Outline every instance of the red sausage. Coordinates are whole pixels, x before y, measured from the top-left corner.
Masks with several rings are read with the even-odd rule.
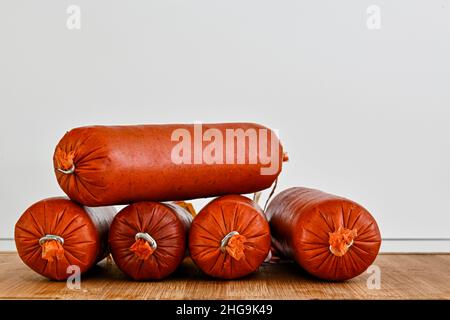
[[[365,271],[373,262],[378,254],[381,242],[381,236],[376,222],[370,213],[360,205],[350,200],[313,189],[303,188],[290,188],[277,195],[271,202],[267,209],[266,214],[270,222],[273,241],[275,248],[287,257],[293,258],[301,267],[313,275],[326,280],[345,280],[355,277]]]
[[[68,278],[74,270],[68,270],[68,266],[77,265],[82,273],[104,258],[108,252],[107,240],[109,227],[116,212],[113,207],[101,207],[93,208],[83,207],[70,200],[62,198],[49,198],[38,202],[29,207],[19,219],[15,226],[15,240],[18,253],[23,262],[36,272],[48,278],[56,280],[63,280]]]
[[[96,126],[76,128],[66,133],[55,149],[54,166],[57,179],[61,187],[70,198],[82,204],[91,206],[125,204],[141,201],[156,201],[183,200],[234,193],[239,194],[251,193],[269,188],[281,171],[282,161],[286,159],[281,145],[274,132],[258,124],[242,123],[214,124],[193,125],[183,124],[161,125],[111,126]]]
[[[233,279],[245,276],[257,270],[269,253],[271,242],[269,225],[261,209],[258,205],[246,197],[238,195],[229,195],[215,199],[203,208],[195,218],[192,224],[189,236],[189,247],[191,258],[203,272],[213,277],[228,279]]]
[[[187,235],[192,219],[192,214],[180,206],[173,203],[139,202],[127,206],[118,213],[111,226],[109,240],[112,255],[117,266],[130,277],[136,280],[162,279],[170,274],[179,266],[186,254]]]

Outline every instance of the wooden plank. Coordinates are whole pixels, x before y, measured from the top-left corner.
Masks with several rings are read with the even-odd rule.
[[[134,282],[126,278],[113,263],[102,262],[82,278],[80,290],[68,289],[65,282],[50,281],[33,272],[22,263],[16,253],[0,253],[0,299],[7,299],[450,299],[450,255],[406,255],[400,254],[380,255],[374,263],[381,269],[381,289],[369,289],[366,284],[369,274],[363,274],[356,278],[345,282],[334,283],[317,280],[307,275],[299,267],[291,263],[275,264],[264,264],[257,273],[243,279],[231,281],[220,281],[208,278],[199,271],[188,258],[175,274],[165,281],[145,282]]]

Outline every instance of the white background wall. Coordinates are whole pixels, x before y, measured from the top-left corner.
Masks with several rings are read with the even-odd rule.
[[[279,130],[290,158],[280,179],[279,189],[300,185],[318,188],[354,199],[368,208],[377,219],[384,238],[450,238],[450,4],[449,0],[391,1],[200,0],[182,1],[41,0],[0,0],[0,195],[0,238],[12,238],[14,223],[27,207],[41,198],[61,194],[52,170],[53,148],[65,131],[73,127],[92,124],[124,124],[204,121],[209,122],[246,121],[259,122]],[[450,251],[449,242],[436,241],[408,242],[399,250],[415,251],[428,250]],[[67,30],[67,8],[71,3],[81,7],[81,30]],[[381,10],[381,30],[369,30],[366,25],[368,5],[378,5]]]

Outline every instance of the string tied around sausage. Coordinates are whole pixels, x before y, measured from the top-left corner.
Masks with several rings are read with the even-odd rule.
[[[71,174],[75,172],[75,166],[74,162],[75,152],[73,151],[65,151],[60,148],[58,148],[55,153],[55,158],[57,169],[60,172],[64,174]]]
[[[135,240],[134,244],[130,247],[130,251],[131,251],[135,254],[138,259],[143,260],[147,260],[154,252],[157,248],[157,244],[156,240],[147,233],[141,232],[140,232],[135,235]]]
[[[39,239],[39,244],[41,247],[42,251],[41,255],[42,259],[46,260],[50,263],[54,262],[56,258],[56,260],[60,260],[64,258],[64,247],[63,249],[64,239],[57,235],[48,234]]]
[[[278,177],[277,177],[274,182],[271,190],[269,196],[268,194],[268,198],[266,200],[263,211],[266,212],[266,210],[270,200],[274,194],[277,187],[278,179]]]
[[[265,212],[269,203],[270,200],[274,194],[277,187],[278,177],[277,177],[274,182],[271,190],[265,203],[263,210]],[[261,192],[259,191],[260,192],[255,192],[253,196],[253,201],[258,204],[260,204],[259,203],[261,196]],[[289,161],[289,157],[287,152],[284,152],[283,155],[282,160],[283,162],[287,162]]]
[[[344,256],[353,244],[355,239],[357,235],[357,229],[348,229],[341,226],[334,232],[329,232],[329,249],[331,253],[338,257]]]
[[[246,241],[247,240],[245,236],[239,234],[239,232],[235,231],[231,231],[222,239],[220,245],[220,249],[222,253],[227,253],[233,258],[238,261],[244,256],[244,245]]]

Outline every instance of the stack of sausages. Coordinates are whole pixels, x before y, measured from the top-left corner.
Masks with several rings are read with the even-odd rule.
[[[288,160],[281,144],[273,131],[261,125],[248,123],[227,123],[221,124],[110,126],[92,126],[73,129],[65,134],[55,148],[53,160],[57,182],[69,198],[48,198],[34,204],[24,212],[16,224],[15,237],[18,252],[23,261],[35,271],[51,279],[63,280],[70,276],[69,270],[76,268],[83,273],[111,253],[116,265],[131,278],[137,280],[162,279],[174,272],[187,255],[208,276],[225,279],[240,278],[256,271],[272,250],[282,257],[295,260],[301,267],[319,278],[331,280],[344,280],[357,276],[368,268],[378,254],[381,240],[377,224],[369,212],[355,202],[316,190],[303,188],[292,188],[282,192],[273,199],[265,212],[253,201],[242,195],[261,191],[273,185],[282,170],[282,162]],[[198,214],[186,200],[216,196]],[[117,214],[115,205],[127,205]]]

